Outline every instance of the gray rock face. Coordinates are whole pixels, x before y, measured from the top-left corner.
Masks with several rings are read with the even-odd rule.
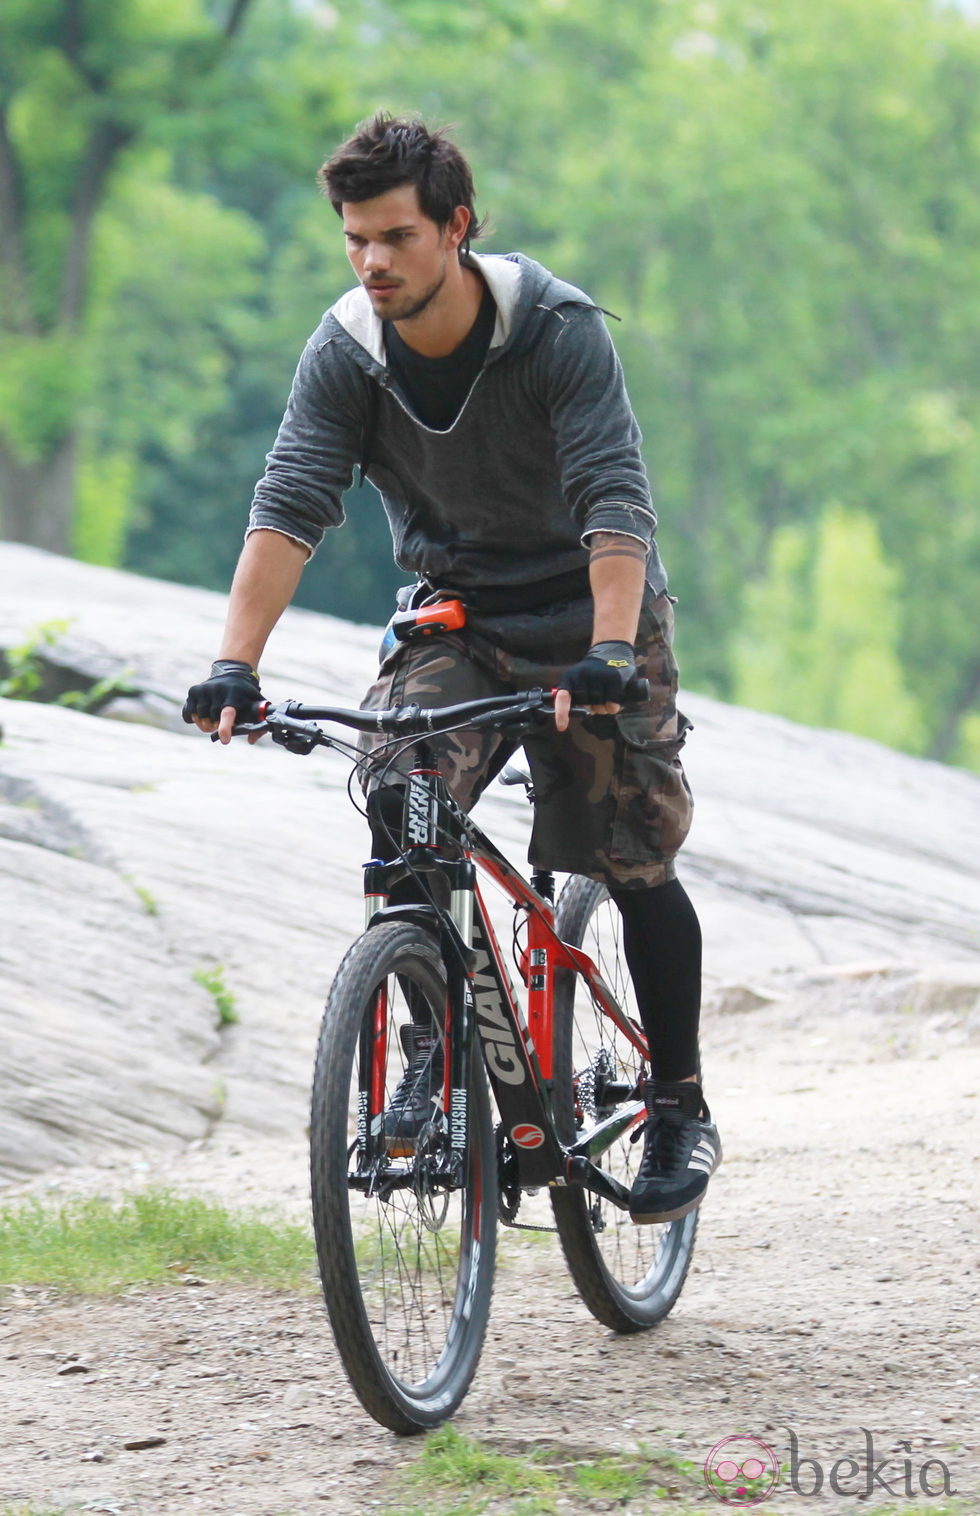
[[[220,637],[224,597],[76,563],[22,547],[0,543],[0,649],[16,646],[38,624],[66,618],[70,626],[47,656],[71,684],[122,675],[134,693],[115,698],[102,717],[28,701],[0,700],[0,1178],[13,1179],[58,1163],[93,1161],[125,1146],[151,1152],[203,1135],[216,1119],[244,1132],[290,1133],[303,1126],[318,1014],[336,963],[361,926],[360,864],[366,853],[366,829],[345,795],[348,766],[337,754],[297,759],[265,744],[219,748],[179,722],[186,685],[204,676]],[[867,962],[922,1012],[949,1007],[973,1026],[980,943],[980,780],[898,755],[863,740],[689,697],[683,703],[697,726],[685,756],[699,807],[682,872],[705,922],[709,1000],[730,1011],[767,1003],[790,983]],[[378,632],[307,612],[289,611],[274,634],[262,672],[267,694],[355,705],[374,671]],[[522,795],[496,787],[480,804],[481,824],[518,860],[526,850],[529,816]],[[218,968],[238,1022],[220,1027],[216,999],[194,976]]]
[[[729,973],[750,974],[871,958],[927,960],[970,958],[980,952],[980,862],[980,780],[972,774],[908,757],[851,734],[809,729],[778,718],[687,695],[682,702],[696,724],[684,760],[697,799],[696,824],[685,852],[684,873],[709,914],[716,900],[722,910],[713,949]]]

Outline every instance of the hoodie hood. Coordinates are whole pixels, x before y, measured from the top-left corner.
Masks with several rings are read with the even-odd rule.
[[[497,305],[497,318],[488,356],[488,363],[509,349],[521,347],[521,338],[528,334],[529,319],[535,310],[555,310],[562,305],[575,304],[598,308],[584,292],[554,276],[540,264],[522,254],[494,255],[469,253],[463,260],[482,275]],[[342,296],[327,312],[327,324],[332,319],[361,352],[355,354],[373,373],[387,369],[382,320],[376,313],[365,289],[359,285]]]

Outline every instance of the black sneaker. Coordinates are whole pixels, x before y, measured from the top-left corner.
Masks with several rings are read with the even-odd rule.
[[[399,1033],[406,1060],[406,1066],[383,1116],[383,1131],[389,1156],[408,1156],[414,1153],[416,1141],[422,1129],[434,1119],[442,1091],[444,1076],[444,1057],[442,1045],[434,1029],[423,1028],[410,1021],[400,1026]]]
[[[630,1193],[630,1217],[636,1223],[664,1223],[682,1218],[701,1203],[710,1177],[721,1161],[722,1149],[717,1130],[713,1124],[698,1083],[648,1080],[643,1088],[648,1117],[633,1139],[644,1136],[645,1146],[638,1173]]]

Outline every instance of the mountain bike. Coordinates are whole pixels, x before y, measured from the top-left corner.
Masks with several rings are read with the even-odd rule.
[[[544,1191],[573,1282],[591,1313],[618,1333],[649,1329],[669,1312],[681,1292],[692,1257],[698,1211],[662,1226],[635,1226],[628,1217],[628,1197],[640,1150],[633,1141],[646,1114],[640,1090],[650,1062],[622,950],[620,915],[602,883],[571,875],[554,905],[555,877],[535,869],[528,882],[453,799],[436,768],[426,737],[463,728],[493,727],[514,745],[553,714],[553,693],[534,690],[435,709],[406,706],[378,712],[286,704],[260,707],[260,720],[236,727],[237,732],[265,732],[293,753],[336,747],[364,766],[365,754],[320,728],[319,721],[389,737],[389,764],[405,760],[397,779],[404,791],[400,831],[391,830],[393,862],[370,861],[364,868],[365,930],[344,956],[330,991],[319,1040],[312,1090],[311,1161],[313,1224],[323,1293],[343,1365],[362,1404],[379,1423],[402,1435],[423,1431],[450,1417],[464,1397],[478,1365],[490,1310],[498,1225],[541,1228],[518,1219],[525,1196]],[[393,1141],[386,1113],[405,1074],[412,1041],[405,1028],[427,1028],[434,1049],[431,1117],[408,1143]],[[492,885],[513,908],[517,991],[486,900]]]

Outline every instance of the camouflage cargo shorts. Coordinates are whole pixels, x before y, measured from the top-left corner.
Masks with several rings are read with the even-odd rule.
[[[661,885],[674,877],[674,860],[690,829],[693,801],[679,756],[690,722],[676,709],[677,667],[672,651],[673,605],[669,596],[649,593],[642,608],[636,643],[638,673],[650,682],[649,702],[614,717],[574,719],[564,734],[549,726],[523,740],[534,782],[535,806],[529,860],[534,867],[587,875],[619,888]],[[397,644],[385,659],[361,707],[375,710],[411,702],[434,707],[537,687],[551,688],[591,644],[593,605],[589,597],[514,615],[486,617],[470,613],[466,628],[417,643]],[[462,731],[429,740],[437,763],[459,805],[469,811],[515,749],[496,732]],[[385,738],[362,738],[362,751],[378,753],[372,772],[378,779],[387,763],[379,749]],[[404,756],[384,775],[386,784],[409,764]]]

